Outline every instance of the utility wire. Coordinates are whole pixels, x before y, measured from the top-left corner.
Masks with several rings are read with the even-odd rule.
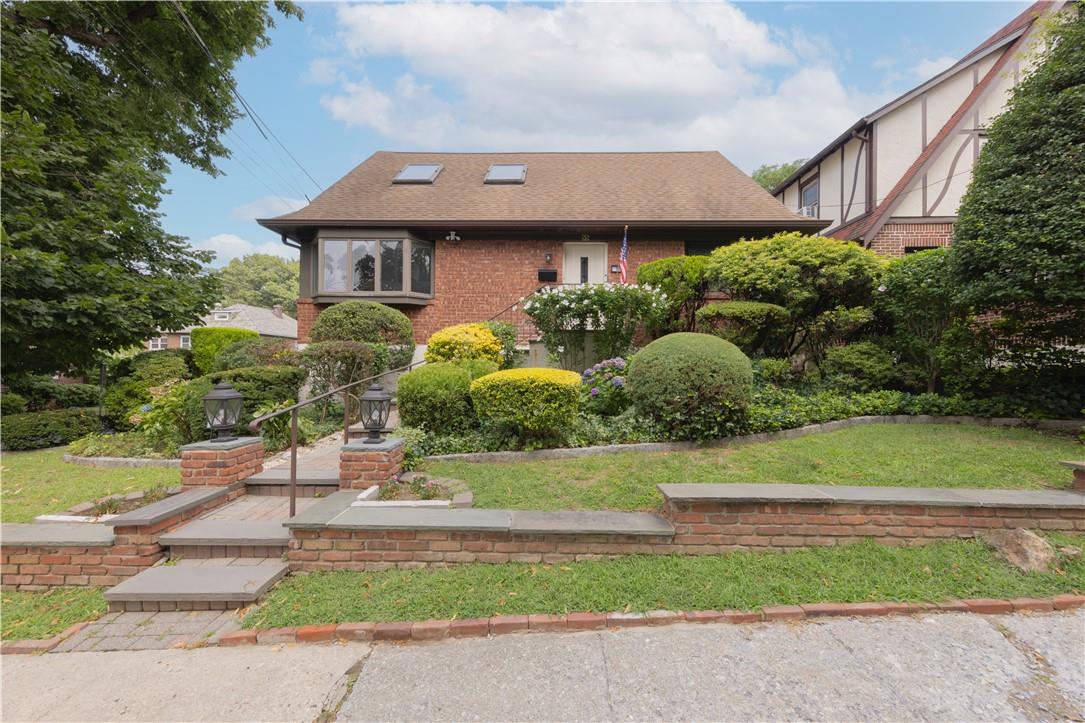
[[[192,101],[194,105],[200,106],[201,102],[169,77],[162,78],[150,71],[149,67],[135,58],[122,47],[118,45],[114,49],[125,61],[154,85],[165,83],[172,87],[176,92]],[[247,153],[244,149],[235,146],[235,150],[247,158],[259,168],[261,165],[269,170],[296,194],[304,197],[309,200],[308,196],[283,175],[271,162],[263,160],[258,152],[238,133],[229,128],[225,128],[223,133],[245,145],[251,153]],[[286,198],[270,186],[261,175],[253,171],[240,157],[235,155],[232,159],[251,175],[287,208],[292,205]],[[140,40],[133,28],[122,18],[117,18],[129,32],[128,40],[144,49],[167,67],[164,58]],[[118,28],[97,12],[90,4],[82,6],[92,11],[99,20],[103,20],[105,26],[120,34]]]
[[[174,4],[184,24],[208,57],[214,67],[229,86],[242,105],[246,109],[254,123],[265,139],[270,135],[283,151],[322,193],[323,188],[282,142],[266,122],[244,98],[241,94],[232,78],[224,71],[212,52],[189,19],[178,0],[174,0]],[[266,128],[267,134],[263,133]]]

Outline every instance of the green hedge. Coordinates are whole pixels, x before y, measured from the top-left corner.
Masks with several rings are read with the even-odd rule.
[[[215,358],[213,371],[222,371],[239,368],[258,366],[281,365],[296,365],[297,355],[290,340],[286,339],[257,337],[244,339],[232,342],[221,349]]]
[[[5,416],[24,413],[27,411],[27,401],[25,397],[15,392],[5,392],[0,397],[0,416]]]
[[[259,339],[259,334],[253,330],[218,327],[199,327],[192,330],[191,336],[193,361],[198,371],[204,374],[211,372],[214,368],[216,358],[223,349],[235,342],[247,339]]]
[[[99,403],[99,386],[89,384],[60,384],[48,375],[14,375],[5,379],[5,383],[10,391],[22,397],[26,404],[26,410],[35,411],[95,406]]]
[[[733,344],[711,335],[691,333],[676,333],[657,339],[632,357],[627,374],[630,395],[637,410],[669,430],[676,439],[712,439],[733,434],[740,426],[752,393],[753,373],[749,359]]]
[[[724,301],[709,304],[696,311],[697,331],[715,335],[738,346],[747,353],[764,352],[769,355],[784,355],[787,350],[785,329],[789,316],[787,309],[775,304],[751,301]]]
[[[8,450],[30,450],[64,445],[76,439],[101,430],[101,425],[96,410],[78,409],[63,409],[10,415],[3,419],[2,438],[4,448]]]
[[[144,351],[132,356],[110,362],[109,378],[115,381],[128,377],[158,384],[177,379],[189,379],[196,373],[191,350],[169,349],[154,351]]]
[[[413,328],[409,318],[400,311],[379,303],[364,301],[347,301],[335,304],[320,313],[312,327],[310,337],[312,342],[337,341],[348,341],[385,344],[389,350],[389,363],[392,368],[399,368],[410,363],[414,352]]]
[[[471,382],[475,379],[497,371],[497,364],[492,361],[476,359],[457,362],[441,362],[424,365],[400,377],[397,384],[397,407],[402,425],[438,432],[462,431],[472,427],[476,420],[470,394]]]
[[[470,394],[479,419],[509,426],[525,438],[543,438],[559,436],[574,423],[579,410],[581,377],[577,372],[543,368],[520,368],[496,372],[479,378],[471,383]]]

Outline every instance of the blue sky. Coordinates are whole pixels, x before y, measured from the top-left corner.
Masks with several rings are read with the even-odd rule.
[[[325,189],[376,150],[719,150],[744,170],[813,154],[858,118],[959,58],[1028,6],[1022,2],[760,2],[727,4],[366,4],[304,3],[305,21],[278,19],[271,46],[238,64],[235,75],[241,92],[316,181]],[[242,118],[225,138],[235,157],[219,162],[224,174],[216,179],[175,163],[162,209],[166,228],[218,253],[217,264],[255,250],[291,257],[291,251],[252,218],[284,213],[320,191],[275,144],[263,139],[250,120]]]

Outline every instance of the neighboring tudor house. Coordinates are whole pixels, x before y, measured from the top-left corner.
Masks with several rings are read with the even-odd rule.
[[[177,348],[186,349],[191,348],[191,330],[198,326],[235,328],[252,330],[266,338],[277,338],[296,342],[297,338],[298,324],[296,320],[283,312],[282,306],[277,305],[272,309],[241,304],[233,304],[216,308],[201,318],[200,323],[178,331],[162,332],[160,336],[149,340],[145,343],[146,348],[152,351]]]
[[[443,326],[492,318],[541,286],[555,283],[617,282],[623,226],[628,225],[629,282],[633,282],[638,264],[669,256],[704,253],[743,237],[759,237],[783,230],[816,231],[827,226],[825,221],[803,217],[787,209],[716,151],[641,153],[413,153],[377,152],[299,211],[258,222],[281,234],[284,243],[300,248],[300,298],[298,302],[298,340],[305,343],[317,313],[342,300],[365,299],[389,304],[410,316],[418,343]]]
[[[837,238],[856,240],[880,253],[893,256],[949,244],[960,200],[970,181],[972,167],[985,139],[985,126],[1003,110],[1010,90],[1025,72],[1020,55],[1032,38],[1039,15],[1059,10],[1063,2],[1037,2],[944,72],[857,121],[771,192],[789,209],[831,222],[824,233]]]

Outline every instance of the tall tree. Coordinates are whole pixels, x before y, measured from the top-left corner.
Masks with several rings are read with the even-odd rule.
[[[54,371],[87,364],[98,352],[137,344],[160,328],[179,328],[197,319],[218,295],[217,280],[203,270],[211,255],[191,249],[184,239],[163,230],[158,209],[170,157],[211,174],[218,174],[214,159],[229,154],[219,137],[240,114],[233,94],[231,72],[238,59],[267,45],[272,19],[267,4],[256,2],[32,2],[3,2],[0,6],[4,55],[0,79],[0,122],[3,135],[0,246],[2,264],[3,372]],[[293,4],[277,0],[276,6],[283,14],[301,17]]]
[[[774,164],[764,164],[757,168],[751,175],[756,182],[768,191],[770,191],[783,181],[805,163],[807,159],[797,159],[791,162],[773,165]]]
[[[994,312],[1001,318],[994,328],[1005,339],[1014,339],[1013,346],[1067,351],[1085,344],[1085,107],[1085,13],[1071,7],[1054,19],[1033,59],[1036,68],[1015,86],[1005,112],[990,125],[987,141],[976,164],[972,181],[959,207],[951,258],[961,301],[977,313]]]
[[[225,304],[240,303],[270,308],[279,304],[292,316],[296,311],[296,301],[299,295],[299,262],[291,261],[269,254],[252,254],[239,258],[234,258],[217,273],[222,285],[222,299]]]

